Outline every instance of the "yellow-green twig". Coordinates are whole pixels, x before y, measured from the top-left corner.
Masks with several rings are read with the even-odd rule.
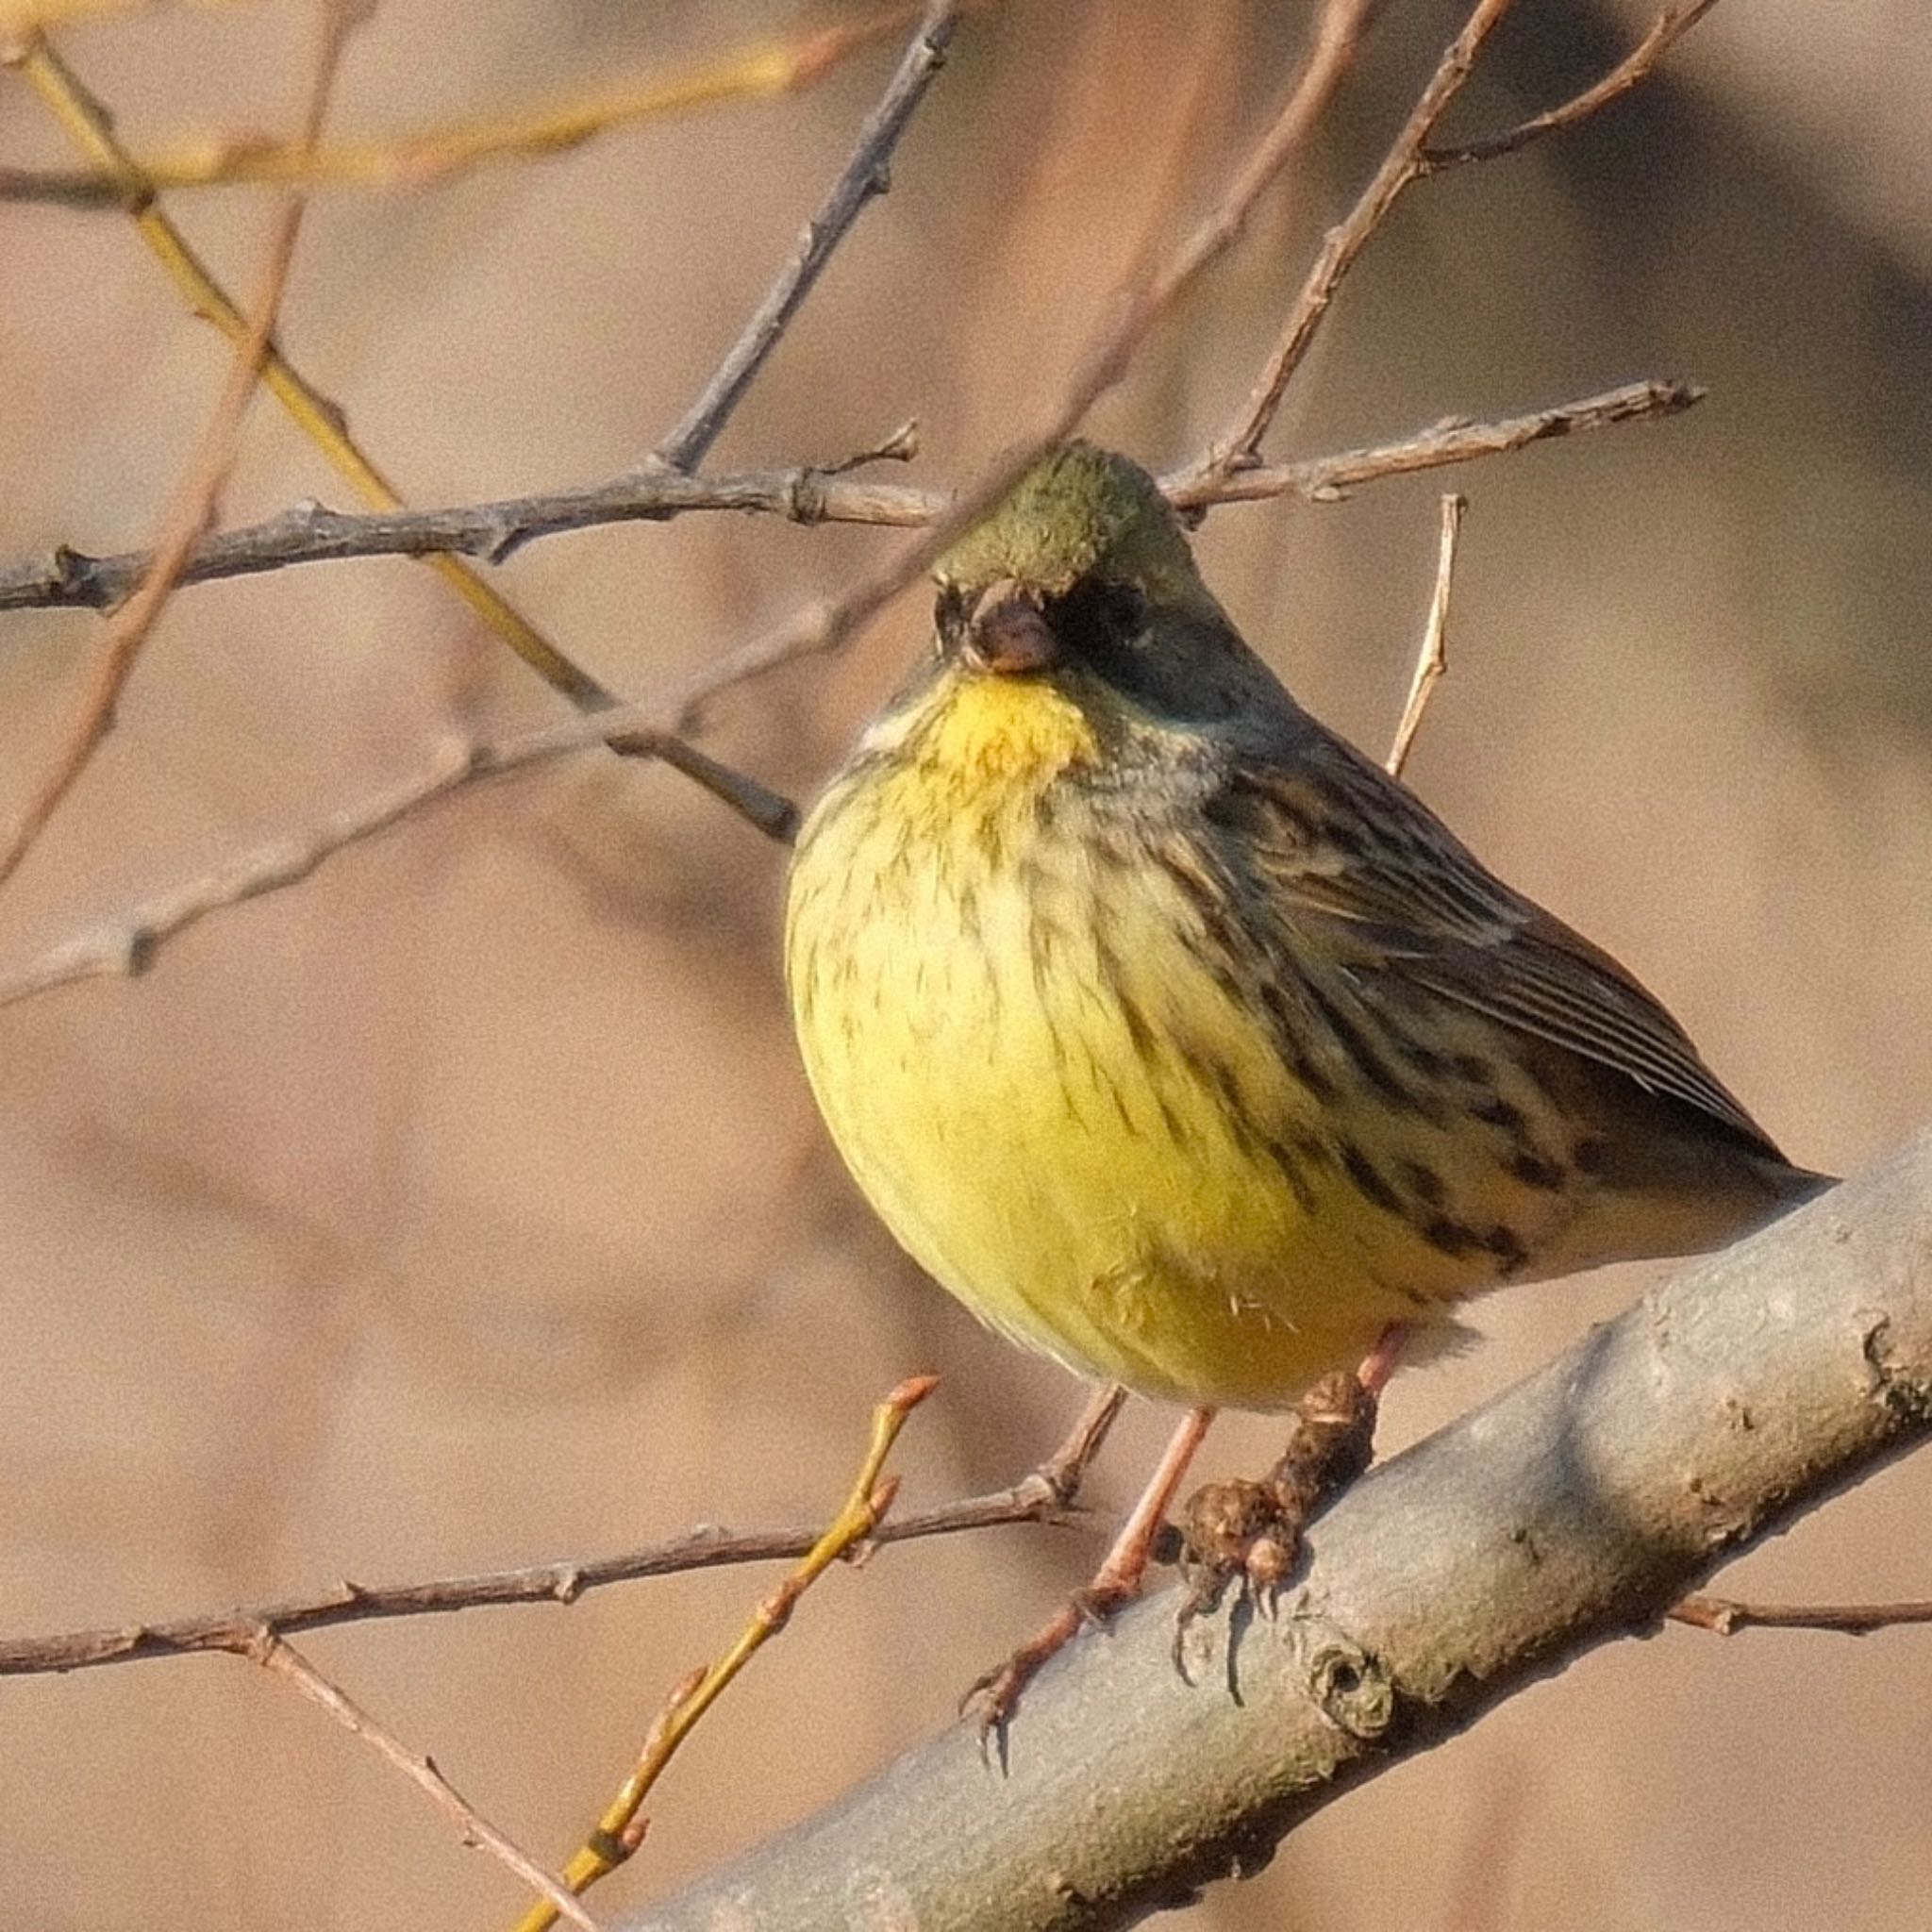
[[[205,533],[231,462],[236,438],[258,380],[260,364],[287,283],[306,204],[305,194],[293,190],[282,197],[258,298],[197,454],[183,475],[156,547],[153,563],[133,594],[115,613],[74,718],[0,842],[0,885],[10,878],[113,724],[118,700],[197,541]],[[318,0],[318,26],[300,140],[310,142],[320,129],[346,41],[359,21],[340,0]]]
[[[109,118],[43,36],[34,34],[8,56],[82,152],[117,182],[122,204],[191,309],[239,347],[248,340],[248,322],[174,223],[157,205],[157,186],[115,138]],[[270,340],[261,353],[261,380],[301,429],[372,508],[400,509],[403,499],[349,434],[340,408],[306,378]],[[455,558],[426,559],[459,593],[477,615],[558,691],[580,706],[594,703],[602,690],[474,571]]]
[[[650,1728],[637,1764],[584,1843],[564,1869],[563,1883],[577,1895],[625,1860],[643,1839],[642,1802],[686,1738],[757,1652],[785,1626],[803,1593],[833,1564],[875,1531],[896,1491],[897,1478],[880,1479],[884,1462],[912,1409],[933,1391],[937,1378],[923,1375],[899,1384],[874,1412],[868,1446],[850,1492],[833,1522],[773,1594],[759,1603],[738,1640],[719,1660],[693,1672],[679,1684]],[[558,1916],[554,1906],[542,1900],[521,1921],[516,1932],[546,1932]]]
[[[0,34],[20,35],[41,28],[83,21],[92,21],[108,15],[153,10],[160,0],[0,0]],[[215,4],[215,0],[200,0],[203,6]]]
[[[175,225],[157,205],[157,186],[113,135],[110,118],[42,35],[34,34],[0,52],[0,60],[20,70],[81,150],[113,178],[121,204],[192,310],[238,346],[247,343],[250,325]],[[297,371],[272,338],[259,352],[260,381],[371,509],[387,512],[407,507],[383,474],[351,437],[340,407]],[[539,675],[580,710],[593,713],[617,707],[618,697],[567,656],[469,565],[454,556],[438,555],[424,559]],[[660,758],[700,784],[772,838],[788,839],[796,814],[788,800],[698,752],[669,732],[632,743],[612,740],[614,750]]]
[[[374,190],[429,187],[483,163],[525,155],[555,155],[614,129],[727,103],[799,92],[864,46],[885,38],[921,12],[916,0],[896,0],[873,11],[735,49],[675,73],[637,79],[522,112],[482,114],[400,137],[332,143],[308,150],[257,135],[207,135],[141,158],[142,176],[154,191],[254,184]],[[98,154],[85,170],[0,170],[0,200],[61,202],[70,207],[115,207],[125,191],[118,168]],[[13,25],[14,32],[37,25],[37,11],[57,0],[35,0]],[[8,25],[5,0],[0,0],[0,28]],[[82,0],[58,0],[58,6],[79,6]]]
[[[644,77],[531,109],[466,118],[400,138],[331,142],[306,151],[295,143],[245,136],[205,137],[142,158],[136,165],[152,191],[243,183],[270,183],[389,189],[433,184],[491,159],[561,152],[618,126],[699,109],[724,102],[780,95],[807,88],[849,56],[898,29],[922,10],[916,0],[897,0],[870,12],[739,48],[671,75]],[[121,198],[120,170],[98,153],[90,172],[19,178],[10,189],[15,198],[52,199],[74,205],[111,205]]]

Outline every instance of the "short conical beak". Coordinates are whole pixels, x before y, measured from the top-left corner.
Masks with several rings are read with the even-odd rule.
[[[1041,612],[1036,595],[1013,580],[1002,578],[985,590],[969,618],[961,649],[964,659],[975,669],[1007,675],[1039,671],[1052,664],[1059,655],[1058,641]]]

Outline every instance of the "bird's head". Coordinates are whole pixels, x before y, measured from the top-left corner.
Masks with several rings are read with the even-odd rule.
[[[946,554],[937,567],[937,652],[963,675],[1042,679],[1074,699],[1126,698],[1154,712],[1192,719],[1215,716],[1249,691],[1255,672],[1265,677],[1200,577],[1179,522],[1151,475],[1124,457],[1077,441],[1049,454],[1024,475],[1005,499]]]

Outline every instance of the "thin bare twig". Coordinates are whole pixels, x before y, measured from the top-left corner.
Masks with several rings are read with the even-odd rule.
[[[1071,1507],[1089,1468],[1098,1455],[1128,1398],[1128,1391],[1123,1384],[1114,1383],[1099,1386],[1089,1398],[1060,1446],[1026,1480],[1041,1479],[1061,1507]]]
[[[1434,690],[1447,670],[1444,636],[1461,522],[1468,506],[1466,497],[1451,492],[1441,497],[1438,567],[1430,604],[1411,683],[1386,763],[1391,776],[1401,776]]]
[[[1360,485],[1512,452],[1538,442],[1637,421],[1655,420],[1679,413],[1702,401],[1707,391],[1694,383],[1649,378],[1572,402],[1483,424],[1456,416],[1391,442],[1283,464],[1255,464],[1217,477],[1205,475],[1193,465],[1162,477],[1162,489],[1178,509],[1196,509],[1211,505],[1298,495],[1311,502],[1338,502]]]
[[[380,833],[399,821],[482,778],[505,774],[594,745],[621,741],[669,758],[676,743],[641,706],[575,717],[513,739],[493,742],[446,739],[419,771],[296,833],[269,842],[173,886],[59,942],[10,974],[0,974],[0,1008],[59,986],[99,976],[132,976],[147,969],[162,944],[209,913],[300,882],[334,855]],[[683,752],[703,765],[710,762],[683,746]]]
[[[885,1461],[912,1410],[933,1391],[938,1378],[921,1375],[899,1384],[874,1411],[868,1445],[857,1476],[837,1515],[777,1590],[759,1602],[739,1638],[720,1659],[681,1682],[650,1727],[638,1761],[586,1841],[565,1867],[564,1883],[577,1895],[628,1857],[643,1836],[641,1807],[682,1743],[761,1647],[785,1628],[804,1594],[824,1572],[874,1536],[897,1492],[897,1478],[882,1476]],[[556,1912],[540,1903],[521,1921],[516,1932],[548,1932]]]
[[[255,849],[207,873],[197,874],[56,944],[9,974],[0,975],[0,1006],[9,1005],[59,986],[99,976],[132,976],[145,970],[162,944],[210,912],[299,882],[343,847],[374,836],[432,800],[452,791],[472,776],[476,757],[468,743],[453,740],[439,749],[423,771],[363,799],[306,830]]]
[[[306,207],[304,194],[284,195],[271,235],[260,291],[209,421],[175,492],[153,558],[134,594],[109,623],[86,689],[51,761],[0,841],[0,885],[11,877],[112,726],[119,699],[193,548],[207,530],[232,461],[236,437],[259,378],[262,358],[275,325]],[[361,18],[333,0],[323,0],[297,145],[311,145],[320,133],[343,49]]]
[[[1466,80],[1484,41],[1512,5],[1514,0],[1478,0],[1462,29],[1449,44],[1403,126],[1348,214],[1328,233],[1305,279],[1275,344],[1236,418],[1192,467],[1203,475],[1220,475],[1252,462],[1294,373],[1305,357],[1343,277],[1407,187],[1424,173],[1422,152],[1427,138]]]
[[[810,604],[771,630],[726,654],[691,690],[673,718],[673,729],[695,730],[711,697],[792,661],[838,648],[870,622],[891,599],[921,576],[959,534],[996,503],[1041,453],[1071,437],[1097,400],[1121,380],[1146,336],[1204,271],[1240,239],[1259,199],[1308,133],[1348,67],[1371,0],[1327,0],[1318,16],[1308,55],[1279,110],[1205,217],[1152,272],[1138,276],[1121,292],[1111,319],[1095,333],[1053,411],[991,462],[928,531],[874,568],[837,602]]]
[[[672,1539],[610,1557],[565,1560],[510,1570],[374,1587],[345,1581],[317,1595],[162,1622],[31,1638],[0,1639],[0,1676],[58,1673],[160,1657],[242,1649],[263,1630],[283,1636],[344,1624],[449,1613],[481,1607],[548,1602],[566,1605],[601,1587],[699,1570],[796,1558],[808,1553],[822,1531],[815,1526],[738,1534],[705,1524]],[[1084,1478],[1125,1397],[1117,1387],[1097,1391],[1065,1441],[1042,1464],[1005,1489],[896,1516],[870,1534],[868,1545],[882,1545],[1024,1523],[1061,1524],[1072,1519]]]
[[[457,1792],[427,1756],[411,1751],[282,1639],[263,1629],[251,1643],[237,1647],[239,1652],[292,1685],[417,1785],[454,1821],[465,1842],[486,1849],[550,1905],[553,1918],[561,1913],[586,1932],[599,1932],[596,1924],[575,1896]]]
[[[1598,81],[1559,107],[1535,115],[1498,136],[1454,147],[1428,147],[1423,157],[1427,172],[1441,172],[1457,166],[1489,160],[1517,151],[1540,138],[1572,126],[1591,117],[1645,81],[1667,48],[1715,5],[1717,0],[1685,0],[1658,17],[1630,55]]]
[[[885,92],[862,125],[855,150],[814,216],[804,227],[796,249],[704,389],[680,422],[652,451],[653,462],[687,473],[699,465],[864,207],[890,188],[891,154],[941,66],[957,28],[962,0],[933,0],[900,60]]]
[[[1932,1601],[1907,1601],[1862,1605],[1811,1605],[1752,1603],[1705,1595],[1690,1595],[1682,1599],[1665,1613],[1670,1620],[1724,1636],[1751,1627],[1803,1629],[1860,1636],[1893,1627],[1932,1624]]]
[[[710,511],[767,514],[805,525],[827,522],[920,528],[942,515],[952,499],[946,491],[887,483],[847,475],[860,461],[905,460],[917,447],[908,428],[872,449],[835,463],[700,476],[648,470],[577,488],[476,505],[358,514],[305,502],[258,524],[206,538],[195,546],[180,575],[184,584],[222,580],[310,563],[450,552],[497,562],[529,541],[590,527]],[[1486,424],[1457,416],[1384,443],[1207,478],[1189,469],[1162,478],[1162,487],[1180,509],[1291,496],[1325,504],[1381,479],[1467,462],[1543,441],[1678,413],[1698,402],[1706,391],[1688,382],[1647,380]],[[152,564],[151,552],[94,556],[62,545],[49,553],[0,565],[0,610],[39,608],[110,608],[130,592]]]
[[[1545,134],[1574,125],[1638,86],[1649,75],[1666,49],[1714,5],[1716,0],[1688,0],[1672,8],[1655,24],[1635,51],[1601,80],[1561,107],[1533,118],[1494,140],[1454,149],[1431,147],[1428,140],[1468,76],[1482,45],[1513,0],[1478,0],[1459,35],[1452,42],[1372,178],[1341,222],[1329,230],[1259,375],[1233,421],[1177,481],[1185,491],[1257,462],[1257,450],[1346,274],[1406,190],[1417,180],[1463,163],[1485,160],[1518,149]]]

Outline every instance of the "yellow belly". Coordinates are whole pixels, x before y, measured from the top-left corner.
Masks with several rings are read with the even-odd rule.
[[[1448,1302],[1498,1277],[1494,1255],[1448,1254],[1366,1193],[1344,1167],[1350,1124],[1296,1081],[1265,1027],[1208,967],[1185,896],[1158,867],[1096,866],[1091,844],[1071,829],[1041,830],[1037,785],[969,763],[969,785],[941,783],[962,751],[944,744],[947,764],[884,762],[830,793],[802,835],[791,880],[786,944],[790,988],[806,1069],[832,1136],[858,1184],[902,1245],[929,1273],[991,1326],[1081,1371],[1163,1399],[1264,1408],[1285,1407],[1325,1370],[1358,1360],[1391,1323],[1448,1322]],[[1364,1117],[1379,1159],[1410,1154],[1456,1195],[1484,1178],[1456,1171],[1456,1134]]]

